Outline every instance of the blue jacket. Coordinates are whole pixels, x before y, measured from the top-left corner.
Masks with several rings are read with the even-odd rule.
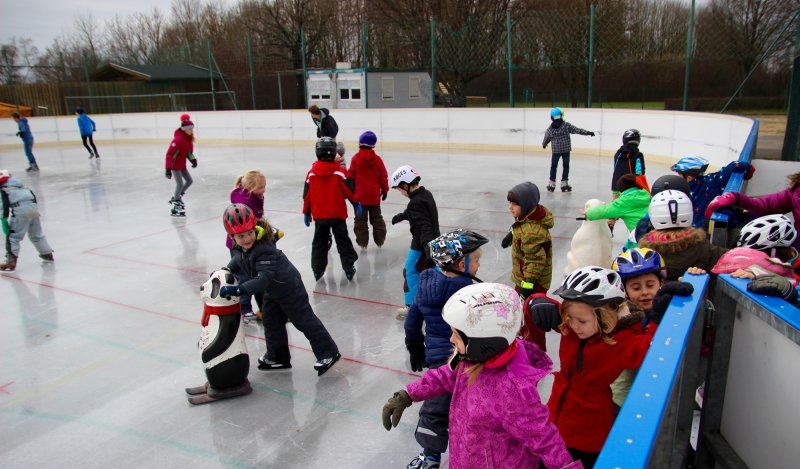
[[[425,338],[426,360],[429,366],[433,367],[446,361],[452,352],[453,347],[450,341],[453,329],[442,319],[442,309],[447,300],[460,289],[473,283],[472,279],[465,276],[449,277],[436,268],[423,270],[420,276],[417,293],[414,302],[409,309],[404,325],[407,341],[423,337],[422,331],[423,321],[425,325]]]
[[[749,171],[751,167],[749,163],[743,162],[733,161],[719,171],[701,176],[694,179],[689,183],[691,194],[690,196],[694,212],[692,226],[696,228],[703,228],[706,221],[704,213],[709,203],[716,197],[722,194],[729,180],[733,173],[745,173]]]
[[[19,134],[18,136],[22,139],[27,141],[29,140],[33,140],[33,136],[30,127],[28,123],[28,119],[25,117],[21,117],[18,123],[18,128]]]
[[[96,129],[95,123],[86,113],[80,114],[77,118],[77,120],[81,136],[91,136]]]

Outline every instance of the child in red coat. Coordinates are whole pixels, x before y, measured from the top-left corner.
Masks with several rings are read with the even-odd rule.
[[[354,156],[351,161],[349,172],[352,179],[355,183],[355,192],[362,205],[362,214],[354,216],[354,231],[356,242],[364,251],[367,247],[369,238],[368,218],[373,228],[373,240],[378,247],[382,246],[386,238],[387,230],[385,221],[382,215],[380,202],[386,199],[389,191],[387,171],[382,159],[375,153],[374,148],[377,141],[376,135],[370,131],[365,131],[359,138],[359,150]]]
[[[336,161],[336,142],[328,137],[321,137],[316,144],[316,153],[318,160],[312,166],[306,177],[303,196],[304,201],[303,206],[304,222],[306,226],[310,226],[311,221],[315,220],[315,231],[312,243],[311,264],[315,280],[319,281],[324,274],[328,262],[329,239],[331,231],[335,240],[345,274],[348,280],[352,280],[355,274],[355,263],[358,257],[347,231],[346,220],[348,215],[345,200],[349,200],[354,205],[356,216],[360,216],[362,211],[361,205],[351,186],[347,171]]]
[[[614,422],[614,406],[610,386],[625,368],[639,368],[644,359],[657,326],[669,303],[661,301],[647,313],[650,323],[642,330],[640,317],[633,317],[625,299],[620,276],[612,270],[588,265],[567,275],[560,288],[553,293],[564,298],[561,309],[563,324],[559,327],[563,335],[559,351],[561,370],[556,373],[551,395],[548,404],[551,421],[556,424],[572,456],[580,460],[586,468],[592,468]],[[658,291],[664,295],[674,293],[691,294],[691,285],[674,282],[667,291]],[[684,287],[677,291],[676,286]]]
[[[185,216],[184,205],[182,198],[189,186],[194,182],[187,168],[186,160],[190,161],[193,168],[197,167],[197,160],[193,154],[194,130],[194,125],[188,114],[181,115],[181,126],[175,130],[173,139],[167,151],[165,160],[165,177],[171,180],[174,176],[175,184],[175,188],[173,196],[168,203],[173,203],[172,216]]]

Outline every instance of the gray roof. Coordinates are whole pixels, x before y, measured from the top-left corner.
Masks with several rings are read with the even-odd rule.
[[[93,75],[106,75],[114,72],[129,75],[133,78],[148,81],[177,80],[205,80],[209,79],[209,69],[199,66],[191,64],[138,65],[125,65],[110,63],[105,67]],[[214,71],[214,78],[221,78],[220,74]]]

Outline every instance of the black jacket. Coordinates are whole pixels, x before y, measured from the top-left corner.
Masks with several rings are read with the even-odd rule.
[[[338,125],[334,118],[330,115],[330,111],[326,108],[320,108],[320,120],[313,119],[317,127],[317,138],[328,137],[335,139],[338,134]]]
[[[411,249],[424,251],[428,243],[440,235],[438,216],[438,212],[435,201],[432,194],[423,186],[419,186],[417,190],[409,193],[409,201],[406,210],[402,211],[403,219],[409,221],[412,236]]]

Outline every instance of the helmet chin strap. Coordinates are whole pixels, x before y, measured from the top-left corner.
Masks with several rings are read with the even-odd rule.
[[[460,271],[453,269],[449,266],[440,266],[440,269],[453,273],[471,278],[473,280],[479,283],[483,283],[483,281],[475,276],[469,273],[469,260],[470,256],[468,254],[465,258],[465,266],[464,271]]]

